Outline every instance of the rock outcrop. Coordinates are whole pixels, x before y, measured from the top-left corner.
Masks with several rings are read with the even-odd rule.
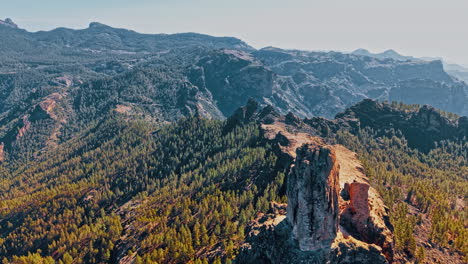
[[[297,241],[301,250],[308,251],[321,249],[329,246],[337,235],[339,222],[338,223],[339,206],[338,208],[339,186],[339,166],[336,160],[335,153],[328,147],[313,146],[305,144],[298,149],[295,163],[288,177],[287,188],[288,203],[287,218],[289,224],[293,227],[292,232],[293,239]]]
[[[274,85],[274,73],[257,60],[250,54],[242,51],[225,49],[225,50],[216,51],[201,59],[194,68],[190,69],[190,76],[193,81],[201,87],[205,88],[210,91],[218,107],[225,116],[230,116],[239,106],[243,105],[248,98],[254,98],[259,101],[263,101],[262,97],[268,97],[272,95]],[[201,76],[194,75],[195,72],[202,74]]]
[[[400,82],[393,88],[389,91],[389,101],[405,102],[407,104],[427,104],[439,109],[444,109],[445,111],[463,114],[467,114],[465,107],[468,96],[465,90],[464,84],[460,83],[451,83],[439,82],[428,79],[417,79],[413,80],[409,80]]]
[[[291,164],[287,182],[288,205],[272,204],[269,213],[260,215],[251,225],[248,238],[236,260],[237,263],[391,263],[393,259],[393,228],[389,221],[388,212],[376,190],[371,187],[355,154],[341,145],[328,145],[320,138],[314,137],[309,134],[306,127],[301,128],[286,124],[286,117],[279,117],[273,123],[261,125],[265,138],[278,146],[278,151],[290,159],[283,159]]]
[[[0,143],[0,162],[4,161],[5,157],[4,148],[4,143]]]
[[[371,128],[378,133],[384,134],[387,131],[395,131],[400,130],[407,140],[410,147],[417,148],[422,151],[429,151],[434,145],[434,143],[442,140],[454,140],[468,138],[468,126],[467,117],[461,117],[457,120],[451,120],[444,116],[433,107],[425,105],[416,111],[408,111],[396,109],[387,104],[378,102],[368,99],[366,99],[343,112],[337,115],[334,121],[327,121],[332,125],[327,125],[327,122],[322,122],[323,125],[328,126],[332,129],[338,124],[342,127],[346,127],[351,131],[367,127]]]
[[[4,20],[0,20],[0,25],[5,26],[12,28],[18,28],[17,24],[14,23],[12,19],[8,18],[7,18],[3,21]]]
[[[388,214],[388,209],[384,204],[379,194],[369,183],[362,166],[355,153],[340,145],[335,145],[334,148],[337,159],[340,165],[340,224],[343,230],[355,238],[366,243],[371,244],[378,245],[381,249],[387,260],[393,261],[393,228],[390,222]]]

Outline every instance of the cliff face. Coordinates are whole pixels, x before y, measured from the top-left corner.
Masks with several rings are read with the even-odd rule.
[[[272,95],[274,83],[274,73],[264,66],[258,61],[251,56],[251,54],[240,51],[232,50],[224,50],[214,52],[199,61],[192,71],[197,70],[202,76],[195,77],[191,74],[191,78],[200,81],[194,81],[200,86],[206,88],[212,95],[220,110],[225,116],[229,116],[240,106],[244,104],[247,99],[251,97],[262,102],[262,97],[267,97]]]
[[[444,82],[439,82],[428,79],[415,79],[400,82],[393,88],[389,91],[389,101],[405,102],[407,104],[427,104],[440,109],[451,112],[463,114],[468,114],[467,109],[465,109],[466,99],[468,96],[464,89],[463,84],[458,83],[452,84],[448,84]]]
[[[466,115],[468,110],[463,102],[467,101],[466,85],[454,79],[445,71],[441,61],[417,61],[406,58],[402,60],[392,58],[395,54],[391,51],[378,57],[372,57],[360,52],[353,54],[345,54],[334,52],[312,52],[284,50],[269,47],[262,49],[252,54],[276,74],[276,78],[282,89],[275,91],[275,95],[270,101],[280,108],[284,108],[282,104],[291,106],[285,110],[292,111],[301,116],[322,116],[330,118],[347,107],[367,98],[378,100],[398,100],[406,103],[429,104],[444,110]]]
[[[307,128],[299,128],[296,124],[292,126],[287,124],[281,118],[270,124],[262,126],[266,138],[279,146],[278,151],[291,158],[284,161],[290,162],[291,166],[287,181],[288,205],[273,204],[269,213],[260,216],[252,223],[247,241],[237,259],[237,263],[391,263],[393,259],[393,240],[392,227],[388,219],[387,210],[376,190],[371,187],[356,154],[339,145],[327,145],[320,138],[312,137],[309,133],[299,132]]]
[[[297,152],[296,160],[288,177],[287,190],[288,202],[287,219],[292,228],[292,236],[297,241],[301,250],[305,251],[316,250],[329,246],[336,236],[338,229],[338,217],[339,209],[338,204],[339,176],[339,166],[336,160],[335,154],[330,148],[306,145],[303,145]]]
[[[391,262],[393,259],[393,228],[389,221],[388,210],[377,191],[369,184],[367,176],[363,173],[364,169],[362,166],[355,153],[340,145],[335,145],[334,148],[336,154],[337,160],[340,165],[339,175],[340,183],[340,225],[343,231],[349,234],[355,238],[366,243],[378,245],[381,249],[387,260]]]

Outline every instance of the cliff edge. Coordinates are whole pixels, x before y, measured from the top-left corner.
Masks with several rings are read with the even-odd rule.
[[[328,145],[321,138],[312,136],[306,132],[306,126],[290,116],[276,118],[273,122],[261,125],[266,139],[272,142],[290,164],[287,186],[288,205],[272,203],[270,211],[265,214],[261,214],[250,224],[248,237],[237,258],[235,263],[263,263],[267,264],[286,263],[393,263],[393,228],[389,222],[388,211],[376,190],[370,186],[362,166],[355,153],[340,145]]]

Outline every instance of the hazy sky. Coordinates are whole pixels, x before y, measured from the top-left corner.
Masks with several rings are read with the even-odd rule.
[[[154,33],[196,32],[219,36],[234,36],[242,39],[257,48],[268,46],[313,50],[332,50],[349,51],[359,48],[365,48],[377,53],[391,48],[405,55],[420,56],[439,56],[458,63],[468,65],[468,0],[12,0],[0,0],[0,18],[10,17],[21,27],[30,31],[47,30],[58,27],[85,28],[93,20],[116,27],[128,28],[139,32]]]

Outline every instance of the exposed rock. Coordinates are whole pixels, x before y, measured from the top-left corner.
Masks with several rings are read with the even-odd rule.
[[[73,77],[67,75],[63,75],[65,76],[58,77],[52,80],[51,79],[51,84],[63,87],[70,87],[75,84],[75,79],[74,81]]]
[[[240,124],[245,124],[250,122],[254,120],[254,115],[256,114],[259,107],[258,103],[255,100],[249,99],[245,107],[241,107],[235,111],[228,121],[233,123]]]
[[[391,50],[386,51],[379,56],[374,56],[367,51],[361,49],[353,54],[344,54],[336,52],[310,52],[294,50],[285,50],[268,47],[253,53],[257,59],[274,72],[277,85],[268,101],[278,107],[283,115],[290,111],[302,117],[323,116],[329,118],[348,107],[366,98],[370,98],[378,100],[398,100],[406,103],[431,104],[441,109],[459,114],[468,114],[468,109],[464,103],[468,100],[467,85],[453,78],[446,72],[440,60],[430,61],[416,60],[409,57],[404,57]]]
[[[382,248],[382,252],[391,263],[393,256],[393,227],[390,223],[388,213],[388,209],[384,204],[379,194],[369,183],[362,166],[355,153],[340,145],[335,145],[334,148],[340,167],[340,186],[341,190],[340,205],[340,224],[345,231],[357,239],[364,242],[377,245]]]
[[[32,69],[36,68],[36,62],[48,57],[52,68],[38,74],[45,76],[53,73],[53,79],[48,81],[50,85],[64,87],[79,86],[79,81],[69,77],[68,61],[80,56],[79,67],[73,67],[73,71],[84,71],[78,75],[85,83],[99,76],[112,76],[135,70],[137,65],[152,67],[163,61],[169,66],[170,76],[189,82],[205,95],[201,100],[193,103],[197,107],[185,106],[188,110],[177,116],[199,112],[205,116],[227,118],[251,96],[264,105],[273,104],[282,115],[290,111],[302,118],[316,116],[330,117],[367,97],[378,100],[400,99],[404,102],[433,103],[438,107],[463,115],[468,113],[468,108],[464,102],[468,100],[468,86],[449,76],[440,61],[398,60],[399,55],[392,51],[385,52],[380,56],[369,57],[366,51],[347,54],[336,52],[312,52],[293,50],[284,50],[270,47],[259,50],[255,50],[239,39],[225,37],[219,38],[194,33],[174,34],[140,34],[131,30],[115,28],[94,22],[87,29],[76,30],[64,28],[32,33],[24,30],[10,30],[14,23],[10,20],[4,20],[0,30],[7,36],[2,43],[2,59],[9,60],[12,55]],[[136,85],[143,90],[138,96],[130,92],[135,97],[152,97],[154,90],[149,94],[143,91],[149,84],[134,80],[122,88],[122,93]],[[21,69],[12,64],[8,72],[16,72]],[[151,109],[156,119],[160,119],[159,112]],[[146,99],[142,107],[149,107]],[[185,89],[182,85],[176,89]],[[51,92],[46,89],[43,94]],[[75,87],[79,90],[84,87]]]
[[[54,93],[45,98],[40,102],[36,104],[30,109],[26,111],[17,119],[13,119],[9,125],[8,129],[5,129],[3,137],[0,137],[0,142],[2,142],[2,154],[4,160],[6,152],[11,155],[17,149],[14,149],[14,143],[23,140],[28,140],[35,136],[35,125],[39,122],[46,122],[48,123],[45,130],[40,131],[50,135],[49,139],[56,140],[59,128],[58,123],[66,121],[62,118],[58,118],[55,109],[57,105],[57,100],[61,99],[61,95]],[[49,143],[45,141],[36,143],[47,145]],[[33,131],[33,134],[28,132]]]
[[[389,101],[405,102],[407,104],[427,104],[439,109],[443,109],[450,112],[462,114],[468,114],[465,110],[466,101],[468,97],[464,89],[464,84],[458,83],[448,83],[435,81],[428,79],[417,79],[413,80],[410,80],[399,82],[395,87],[390,90],[389,97]]]
[[[297,127],[286,125],[285,119],[278,118],[271,124],[262,124],[262,130],[266,139],[271,140],[288,159],[283,159],[292,166],[287,181],[287,189],[288,203],[286,216],[274,203],[269,213],[260,216],[251,224],[248,238],[237,259],[237,263],[391,263],[393,259],[393,235],[386,208],[376,190],[370,186],[356,154],[339,145],[327,145],[321,139],[304,132],[294,131]]]
[[[302,120],[298,117],[292,113],[290,111],[285,117],[285,123],[289,125],[298,126],[302,123]]]
[[[6,26],[12,28],[18,28],[17,24],[16,24],[11,20],[13,19],[7,18],[3,21],[4,20],[0,20],[0,25]]]
[[[4,143],[2,143],[4,142],[0,143],[0,162],[3,161],[4,161],[5,157],[4,147]]]
[[[294,158],[296,158],[298,148],[305,144],[315,145],[317,146],[324,145],[324,141],[320,138],[312,136],[308,133],[302,132],[297,132],[291,131],[290,127],[286,126],[284,122],[277,118],[274,123],[268,124],[262,124],[261,128],[266,139],[272,141],[276,146],[279,150],[281,155],[288,155],[290,165]]]
[[[253,99],[251,97],[245,106],[238,108],[233,114],[227,121],[228,125],[226,126],[229,130],[238,125],[245,124],[254,121],[260,121],[265,124],[271,124],[275,122],[280,116],[271,106],[267,106],[261,109],[259,103]]]
[[[468,121],[467,117],[460,117],[458,121],[453,121],[443,116],[434,108],[426,105],[422,106],[418,111],[413,112],[396,109],[387,104],[378,102],[368,99],[366,99],[342,113],[338,114],[332,123],[346,124],[350,131],[362,128],[368,127],[373,129],[379,133],[383,134],[390,130],[400,130],[408,141],[408,145],[423,151],[428,151],[434,146],[434,142],[450,139],[452,140],[468,138]]]
[[[17,140],[25,135],[26,133],[29,129],[31,125],[31,122],[29,121],[29,117],[28,115],[24,115],[22,119],[22,125],[18,132],[18,133],[16,137]]]
[[[261,102],[263,97],[268,97],[272,95],[274,83],[274,73],[260,63],[249,54],[241,51],[231,50],[224,50],[211,53],[210,55],[201,59],[196,65],[202,69],[198,72],[204,75],[196,78],[193,69],[190,73],[191,78],[201,87],[205,87],[210,91],[220,110],[225,116],[229,116],[240,106],[244,104],[247,98],[254,98]]]
[[[288,204],[287,217],[288,221],[293,228],[292,233],[293,239],[297,241],[302,251],[310,251],[329,247],[332,242],[335,238],[338,230],[338,216],[339,212],[338,203],[339,179],[338,176],[339,168],[335,154],[329,147],[304,145],[297,150],[297,155],[295,163],[288,177],[287,188]]]
[[[333,242],[321,249],[313,250],[301,250],[296,242],[291,237],[292,227],[286,219],[286,204],[280,204],[272,203],[269,211],[265,214],[261,214],[249,225],[248,243],[244,244],[239,255],[236,259],[236,263],[257,264],[296,263],[318,264],[327,263],[362,263],[383,264],[387,262],[381,253],[379,247],[371,244],[362,243],[350,236],[344,236],[342,232],[337,232]]]

